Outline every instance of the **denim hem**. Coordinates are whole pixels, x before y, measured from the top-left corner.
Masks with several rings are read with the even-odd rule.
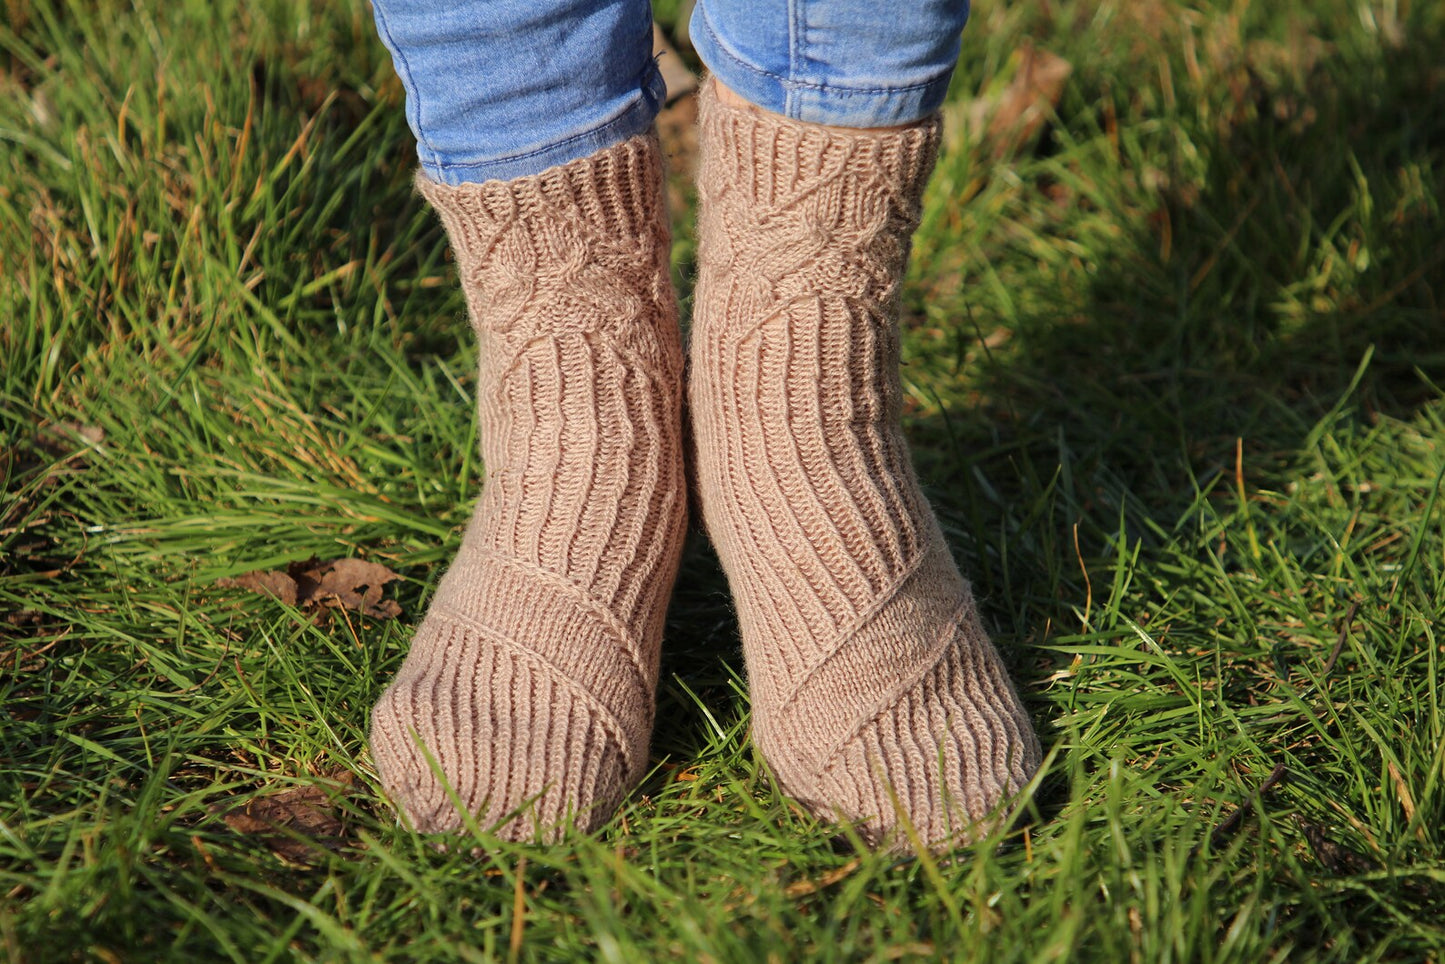
[[[752,64],[729,48],[708,20],[704,4],[697,5],[691,24],[690,41],[708,70],[720,83],[752,104],[794,120],[834,126],[866,128],[898,126],[917,122],[937,112],[945,99],[955,66],[952,62],[941,74],[924,83],[901,86],[859,88],[794,80]]]
[[[433,181],[452,186],[496,180],[507,180],[539,174],[547,169],[587,157],[599,151],[621,143],[648,130],[666,98],[666,86],[655,60],[649,59],[646,72],[639,87],[639,97],[620,113],[598,126],[562,140],[525,153],[476,161],[453,161],[444,159],[433,152],[418,138],[417,150],[422,170]]]

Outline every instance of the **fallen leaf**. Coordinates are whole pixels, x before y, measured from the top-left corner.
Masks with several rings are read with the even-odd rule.
[[[1330,839],[1326,828],[1319,824],[1300,819],[1301,829],[1317,860],[1332,873],[1340,875],[1350,875],[1370,872],[1376,869],[1378,865],[1368,857],[1350,848],[1334,842]]]
[[[297,786],[272,794],[252,798],[239,807],[229,808],[224,803],[212,807],[231,830],[239,834],[263,838],[266,845],[283,858],[300,863],[310,862],[320,851],[334,850],[344,842],[345,823],[337,813],[337,803],[349,790],[352,778],[348,772],[337,777],[341,787],[334,788],[312,785]]]
[[[226,588],[239,588],[273,597],[289,605],[297,605],[298,591],[296,580],[284,572],[257,570],[234,577],[226,577],[216,581],[218,586]]]
[[[351,558],[321,562],[313,558],[307,561],[291,563],[285,572],[277,570],[258,570],[218,580],[217,586],[243,589],[272,597],[307,611],[338,609],[351,609],[376,618],[396,618],[402,614],[401,606],[394,600],[383,598],[385,584],[402,578],[382,564]]]
[[[964,126],[976,136],[990,141],[992,154],[998,159],[1011,156],[1034,142],[1048,118],[1058,107],[1072,69],[1071,62],[1048,51],[1024,43],[1008,60],[1013,73],[1006,85],[993,84],[983,95],[946,113],[945,124],[950,128]]]
[[[382,599],[385,585],[400,578],[384,565],[353,558],[344,558],[325,563],[292,563],[287,572],[296,583],[298,601],[304,607],[356,609],[367,615],[379,618],[395,618],[402,613],[396,600]]]
[[[42,446],[53,451],[62,451],[74,447],[78,441],[85,447],[97,447],[103,442],[105,434],[103,429],[95,426],[86,425],[70,420],[61,421],[41,424],[38,429],[38,440]]]
[[[795,900],[818,892],[839,882],[857,870],[861,864],[860,860],[855,858],[842,866],[829,871],[815,880],[806,880],[798,881],[787,886],[784,892],[787,898]]]
[[[1024,144],[1032,140],[1050,113],[1057,107],[1061,99],[1065,83],[1072,72],[1072,65],[1066,60],[1045,50],[1026,45],[1021,52],[1021,62],[1017,72],[1000,100],[989,124],[989,134],[996,142]]]

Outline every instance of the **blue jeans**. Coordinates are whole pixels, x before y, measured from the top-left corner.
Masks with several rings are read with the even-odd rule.
[[[406,90],[407,114],[425,175],[446,184],[520,177],[586,156],[648,129],[666,93],[653,58],[649,0],[373,0],[376,23]],[[690,25],[691,40],[707,68],[721,83],[759,107],[805,122],[854,127],[886,127],[920,120],[941,106],[959,53],[959,37],[968,15],[968,0],[924,0],[894,5],[871,0],[698,0]]]

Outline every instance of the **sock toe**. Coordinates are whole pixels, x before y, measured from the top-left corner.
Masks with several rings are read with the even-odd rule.
[[[646,752],[646,728],[633,733],[630,747],[609,713],[593,705],[552,669],[458,627],[448,627],[453,638],[437,647],[449,661],[397,680],[384,692],[373,713],[371,740],[381,781],[419,832],[449,832],[463,825],[457,802],[485,829],[507,839],[555,839],[570,824],[589,831],[605,820],[636,776]],[[475,670],[475,675],[443,669],[454,659]]]

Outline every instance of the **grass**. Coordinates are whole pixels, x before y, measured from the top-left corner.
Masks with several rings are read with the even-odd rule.
[[[1391,0],[1015,2],[976,9],[948,112],[951,138],[931,187],[906,294],[907,428],[956,555],[970,573],[1050,754],[1017,828],[946,860],[896,860],[862,851],[776,794],[746,740],[748,705],[726,586],[702,538],[692,540],[669,619],[653,774],[602,832],[547,848],[487,840],[441,852],[399,828],[381,801],[364,740],[368,709],[399,662],[478,490],[471,348],[439,228],[408,187],[413,161],[398,88],[362,3],[41,0],[7,5],[0,40],[0,943],[8,960],[770,960],[1445,961],[1445,312],[1445,7]],[[217,585],[218,579],[313,557],[361,556],[399,571],[400,621],[308,612]],[[1006,91],[1029,44],[1073,67],[1044,124],[1012,152],[969,120],[972,99]],[[263,833],[236,812],[269,804],[320,821]],[[692,250],[683,226],[674,256],[685,294]]]

